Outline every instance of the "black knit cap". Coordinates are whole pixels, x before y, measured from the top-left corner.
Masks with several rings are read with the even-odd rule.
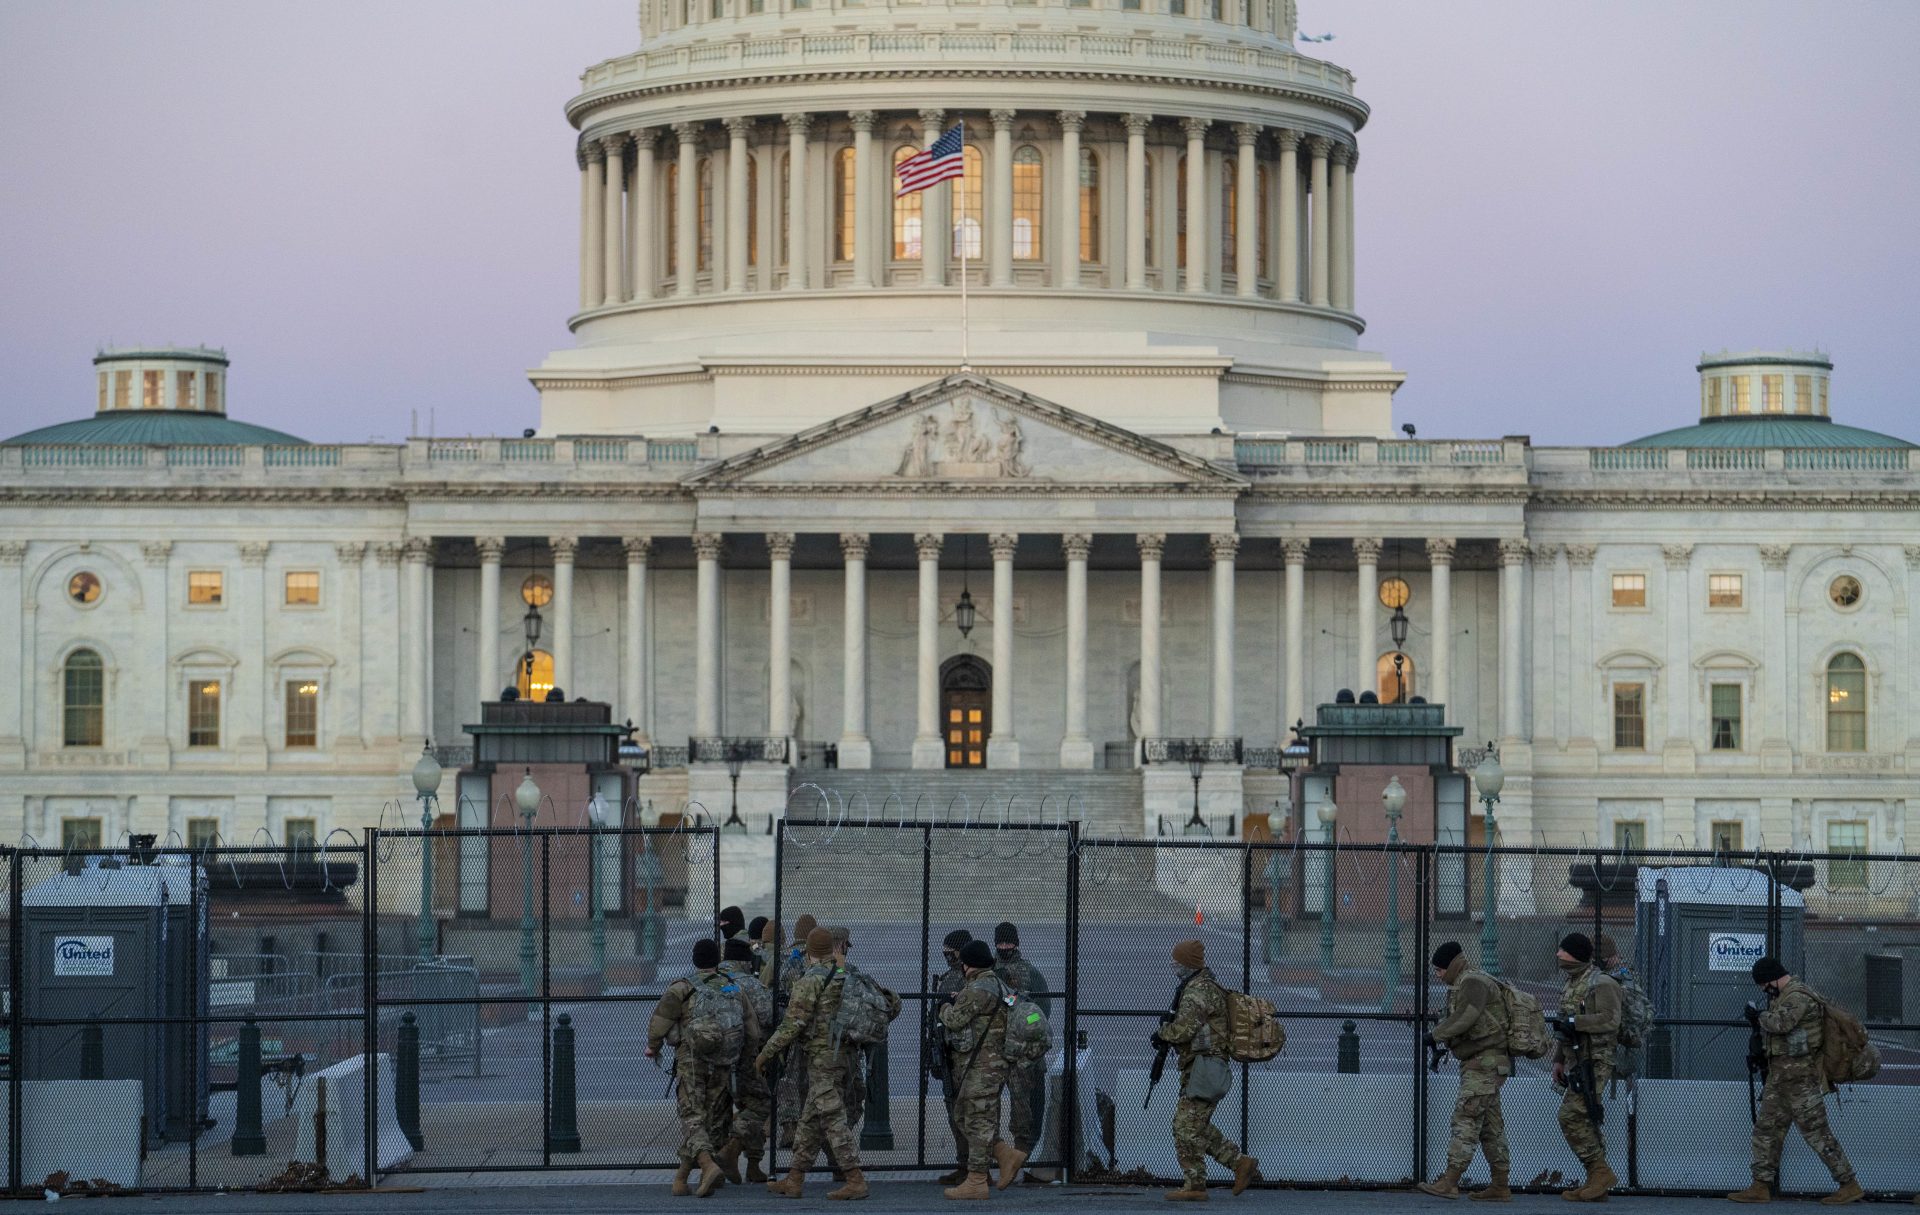
[[[960,928],[947,933],[942,943],[944,948],[957,951],[961,949],[974,939],[970,931],[964,928]]]
[[[1431,958],[1431,966],[1438,970],[1445,970],[1457,958],[1463,953],[1462,947],[1455,941],[1447,941],[1437,948]]]
[[[1751,968],[1751,977],[1756,984],[1763,985],[1774,981],[1787,975],[1788,971],[1778,959],[1769,955],[1758,960]]]
[[[717,967],[721,959],[720,946],[711,938],[701,938],[695,942],[692,952],[692,961],[695,968],[705,970]]]
[[[747,936],[750,941],[757,941],[761,940],[765,927],[768,922],[768,916],[756,916],[747,924]]]
[[[742,937],[735,937],[727,940],[724,944],[722,952],[723,958],[728,961],[751,961],[753,957],[753,951],[750,942]]]
[[[991,969],[994,963],[992,948],[984,941],[976,939],[968,942],[960,951],[961,962],[967,967],[975,969]]]
[[[740,906],[734,905],[722,909],[717,918],[717,924],[724,936],[733,936],[744,930],[746,923],[746,918]]]
[[[1582,933],[1569,933],[1559,942],[1559,948],[1577,961],[1591,963],[1593,956],[1593,947],[1589,938]]]
[[[996,925],[994,932],[994,942],[996,946],[1004,944],[1018,945],[1020,941],[1018,929],[1012,922],[1003,921]]]

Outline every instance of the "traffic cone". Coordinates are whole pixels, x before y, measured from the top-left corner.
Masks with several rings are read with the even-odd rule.
[[[1194,916],[1194,922],[1196,926],[1204,926],[1204,916],[1201,905],[1197,903]]]

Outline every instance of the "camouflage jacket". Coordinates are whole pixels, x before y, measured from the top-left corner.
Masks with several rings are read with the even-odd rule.
[[[662,1046],[678,1046],[682,1027],[688,1014],[688,999],[692,992],[694,983],[702,977],[714,975],[717,971],[698,971],[671,982],[656,1003],[648,1024],[648,1047],[657,1053]]]
[[[1765,1036],[1765,1049],[1769,1058],[1810,1059],[1818,1056],[1823,1044],[1824,1008],[1808,986],[1795,978],[1789,980],[1777,996],[1772,997],[1759,1016],[1759,1027]]]
[[[1482,971],[1469,966],[1464,968],[1448,989],[1446,1017],[1433,1029],[1433,1037],[1462,1061],[1495,1051],[1505,1051],[1508,1018],[1503,994],[1496,982]]]
[[[935,993],[940,995],[957,994],[962,990],[966,982],[964,970],[958,967],[954,967],[941,974],[935,979],[934,986]]]
[[[995,973],[1009,988],[1029,995],[1044,1014],[1051,1015],[1051,1006],[1049,997],[1033,994],[1049,991],[1045,977],[1016,949],[1009,954],[1003,956],[994,968]]]
[[[757,1054],[761,1061],[772,1059],[796,1044],[804,1052],[810,1067],[824,1067],[833,1064],[835,1052],[831,1040],[831,1022],[838,1009],[844,980],[844,973],[830,962],[810,966],[794,983],[780,1024]]]
[[[1617,983],[1597,967],[1589,965],[1567,977],[1561,997],[1560,1013],[1574,1016],[1574,1029],[1585,1039],[1581,1046],[1596,1065],[1611,1069],[1621,1016],[1621,1001]],[[1557,1042],[1553,1058],[1557,1062],[1572,1062],[1573,1055],[1564,1042]]]
[[[1230,1045],[1226,994],[1209,969],[1203,967],[1185,984],[1173,1021],[1159,1029],[1160,1038],[1176,1047],[1183,1073],[1190,1068],[1194,1059],[1201,1056],[1227,1057]]]
[[[941,1008],[939,1016],[949,1035],[949,1045],[957,1061],[963,1061],[967,1067],[1003,1065],[1006,1006],[1000,994],[1000,981],[992,971],[982,971],[967,980],[954,1001]]]

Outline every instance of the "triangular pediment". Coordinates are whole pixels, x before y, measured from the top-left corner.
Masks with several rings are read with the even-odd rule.
[[[1238,475],[1188,453],[970,372],[962,372],[703,468],[686,479],[689,488],[754,491],[823,484],[916,492],[929,489],[1026,492],[1055,488],[1234,492],[1246,484]]]

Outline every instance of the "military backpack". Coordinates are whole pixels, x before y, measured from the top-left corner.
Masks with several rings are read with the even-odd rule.
[[[1045,1014],[1026,994],[1000,981],[1000,998],[1006,1009],[1002,1049],[1004,1056],[1009,1063],[1029,1063],[1044,1058],[1051,1049],[1052,1042],[1050,1025]]]
[[[865,1046],[885,1042],[891,1011],[886,995],[875,981],[865,973],[848,967],[841,970],[842,988],[840,1003],[831,1020],[830,1038],[836,1048],[843,1043]]]
[[[1270,1061],[1284,1049],[1286,1038],[1285,1028],[1277,1019],[1274,1006],[1269,1000],[1233,990],[1225,990],[1230,1058],[1235,1062],[1254,1063]]]
[[[771,990],[752,973],[728,973],[739,990],[739,998],[746,1007],[748,1024],[746,1030],[748,1040],[758,1042],[771,1033],[775,1023],[773,997]]]
[[[1543,1058],[1549,1053],[1550,1045],[1543,1009],[1535,997],[1503,979],[1494,979],[1500,988],[1507,1015],[1506,1050],[1509,1055],[1533,1059]]]
[[[1880,1071],[1880,1059],[1861,1021],[1850,1012],[1817,993],[1811,993],[1822,1009],[1822,1047],[1819,1055],[1820,1067],[1830,1086],[1873,1079]]]
[[[685,1017],[680,1036],[679,1049],[694,1060],[714,1066],[730,1066],[738,1061],[745,1042],[746,1005],[741,999],[739,987],[730,976],[715,974],[696,976],[688,980],[690,987],[685,1003]]]
[[[1629,969],[1610,973],[1619,987],[1621,999],[1621,1018],[1616,1042],[1630,1050],[1636,1050],[1645,1044],[1653,1026],[1653,1009],[1649,996]]]

